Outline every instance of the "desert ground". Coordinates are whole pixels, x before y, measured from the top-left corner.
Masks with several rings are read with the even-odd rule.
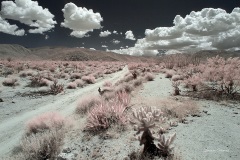
[[[236,160],[240,159],[240,112],[238,92],[239,79],[232,75],[240,75],[236,64],[239,64],[239,59],[225,60],[218,57],[213,58],[204,63],[187,59],[185,56],[174,55],[158,62],[118,62],[86,61],[77,62],[67,61],[45,61],[37,62],[6,60],[1,63],[0,113],[0,159],[50,159],[73,160],[100,159],[113,160],[126,159],[152,159],[207,160],[227,159]],[[217,77],[214,71],[221,73],[214,67],[218,65],[225,65],[231,72],[224,70],[225,76],[232,79],[209,79],[211,74]],[[225,88],[220,88],[223,80]],[[213,80],[217,82],[212,84]]]

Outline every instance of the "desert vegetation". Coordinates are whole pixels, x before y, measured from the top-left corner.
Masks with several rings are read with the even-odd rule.
[[[22,149],[15,155],[21,159],[55,159],[62,158],[93,159],[108,158],[114,154],[123,156],[126,159],[136,160],[145,159],[178,159],[173,145],[178,138],[178,134],[173,130],[180,125],[190,123],[189,117],[201,117],[203,112],[207,114],[207,111],[202,112],[202,108],[198,100],[239,100],[240,70],[240,62],[239,58],[230,58],[226,59],[219,56],[208,58],[204,61],[197,57],[177,54],[163,57],[157,61],[143,62],[130,62],[126,63],[118,62],[102,62],[88,61],[84,62],[62,61],[38,61],[34,62],[26,61],[0,61],[1,67],[0,77],[1,83],[1,90],[6,96],[0,97],[3,102],[8,101],[7,96],[11,95],[14,97],[20,96],[34,102],[37,107],[39,103],[43,103],[42,108],[50,103],[41,101],[48,100],[60,106],[52,109],[55,112],[40,112],[33,117],[29,118],[25,124],[24,133],[21,137],[19,147]],[[111,153],[104,149],[109,145],[116,145],[109,148],[117,149],[116,143],[122,143],[119,147],[123,147],[127,150],[118,152],[111,150]],[[65,112],[70,110],[62,110],[68,106],[73,109],[68,113],[63,116],[55,111],[58,110]],[[151,94],[151,92],[164,94],[169,93],[167,97],[157,96]],[[142,95],[148,84],[151,88],[148,94]],[[164,85],[168,85],[172,90],[164,90]],[[67,118],[69,114],[72,115],[70,120]],[[33,95],[37,95],[34,100],[32,100]],[[36,110],[41,110],[41,108],[33,108]],[[14,100],[10,104],[15,105]],[[96,144],[95,148],[92,144]]]

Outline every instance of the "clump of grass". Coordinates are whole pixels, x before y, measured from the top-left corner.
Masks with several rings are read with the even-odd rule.
[[[161,106],[163,109],[163,111],[167,117],[172,118],[179,118],[177,119],[181,122],[183,122],[188,115],[195,115],[199,114],[199,107],[196,103],[196,102],[189,100],[178,100],[178,101],[171,99],[164,99],[166,100],[161,100]]]

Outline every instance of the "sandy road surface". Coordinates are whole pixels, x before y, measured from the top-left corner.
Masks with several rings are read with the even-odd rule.
[[[57,95],[53,100],[49,101],[44,101],[44,98],[42,99],[43,103],[33,104],[36,105],[32,111],[30,106],[29,110],[24,112],[25,113],[18,114],[3,120],[0,124],[0,157],[2,157],[10,154],[11,153],[13,148],[19,144],[19,141],[24,132],[24,126],[27,121],[35,116],[36,116],[42,113],[52,111],[58,111],[62,114],[66,116],[71,114],[74,112],[78,98],[86,94],[92,93],[96,93],[97,95],[97,88],[103,85],[103,83],[107,80],[114,82],[121,78],[124,74],[128,72],[128,68],[126,66],[122,71],[115,73],[112,74],[108,76],[96,83],[73,91],[69,93],[62,95]],[[32,103],[27,101],[26,102],[22,102],[21,105],[25,104],[28,105]]]

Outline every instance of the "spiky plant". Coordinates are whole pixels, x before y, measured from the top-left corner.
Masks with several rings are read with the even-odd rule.
[[[154,109],[150,107],[143,107],[138,110],[135,110],[133,114],[134,118],[140,123],[137,124],[133,122],[135,124],[134,126],[137,131],[136,135],[137,134],[141,133],[143,130],[143,133],[141,137],[139,135],[138,140],[140,141],[140,145],[144,145],[143,154],[143,155],[147,155],[154,156],[159,155],[159,150],[154,143],[154,138],[150,130],[151,127],[152,129],[155,125],[154,121],[162,119],[161,118],[162,113],[160,110]]]
[[[171,145],[175,139],[176,137],[176,133],[175,133],[172,135],[167,139],[165,136],[166,135],[160,134],[159,133],[159,138],[154,138],[157,139],[159,143],[158,142],[158,147],[160,151],[162,156],[165,157],[169,156],[169,154],[170,156],[174,147],[171,147]]]

